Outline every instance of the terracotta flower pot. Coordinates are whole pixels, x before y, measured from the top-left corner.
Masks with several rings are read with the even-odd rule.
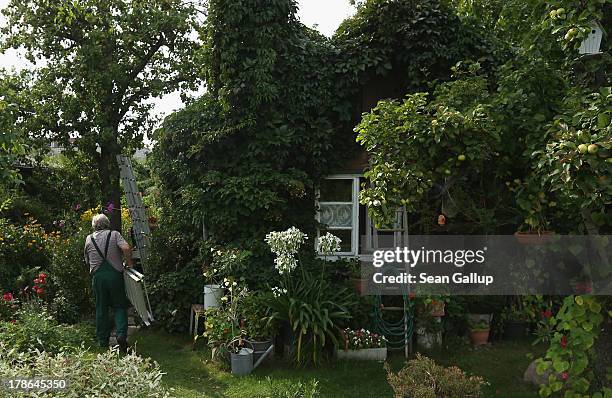
[[[470,339],[473,345],[476,346],[484,345],[488,343],[489,333],[490,333],[490,329],[486,329],[482,330],[470,330]]]
[[[516,232],[514,235],[518,243],[522,245],[532,246],[533,245],[542,245],[550,241],[551,237],[552,237],[553,233],[552,231],[528,231],[526,232]]]
[[[445,302],[443,301],[436,301],[434,302],[433,302],[428,306],[432,316],[437,317],[441,317],[445,315]]]

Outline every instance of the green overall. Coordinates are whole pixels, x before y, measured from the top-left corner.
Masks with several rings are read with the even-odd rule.
[[[128,301],[125,292],[124,278],[122,273],[116,270],[109,262],[106,258],[110,241],[111,233],[109,233],[106,242],[104,254],[103,255],[92,235],[91,240],[96,250],[103,260],[101,264],[93,274],[92,283],[96,305],[96,333],[100,346],[108,348],[111,329],[111,323],[109,317],[109,306],[114,309],[116,331],[117,337],[127,337],[127,331],[128,327],[127,314]]]

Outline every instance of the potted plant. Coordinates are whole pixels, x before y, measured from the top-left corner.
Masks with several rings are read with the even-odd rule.
[[[212,355],[213,359],[224,358],[227,354],[227,344],[237,338],[244,339],[245,332],[242,329],[239,314],[239,310],[241,303],[248,294],[247,287],[239,287],[238,283],[232,278],[224,278],[223,287],[227,290],[227,294],[220,299],[220,305],[216,307],[207,308],[205,323],[206,329],[203,335],[208,338],[208,344],[212,351]],[[194,343],[195,343],[199,336],[195,336]]]
[[[387,355],[386,338],[382,335],[370,331],[366,329],[355,330],[347,328],[342,331],[342,337],[343,349],[337,350],[337,359],[344,359],[367,360],[386,361]]]
[[[473,345],[476,346],[484,345],[488,343],[488,341],[490,330],[490,326],[488,321],[481,319],[475,322],[471,321],[469,326],[470,334],[470,339]]]
[[[210,247],[210,251],[212,255],[212,260],[203,267],[203,275],[207,283],[204,285],[204,309],[219,307],[220,301],[223,296],[226,282],[231,275],[241,274],[251,254],[249,251],[240,250],[236,248],[214,247]]]
[[[539,191],[539,182],[531,183],[528,181],[523,182],[517,179],[512,183],[510,183],[509,188],[516,193],[516,201],[522,214],[524,215],[524,222],[520,229],[515,233],[515,237],[518,243],[524,245],[540,245],[549,241],[553,232],[547,229],[549,225],[546,216],[548,209],[557,206],[555,202],[549,200],[544,192]]]
[[[268,305],[269,300],[273,298],[272,294],[260,293],[257,293],[246,296],[241,304],[239,311],[241,315],[240,326],[244,334],[251,344],[254,351],[254,361],[256,362],[272,345],[272,338],[276,333],[278,328],[276,322],[269,322],[270,308]]]
[[[520,339],[526,336],[531,322],[535,321],[537,301],[537,297],[525,296],[513,296],[510,305],[503,309],[501,316],[504,326],[504,338],[511,340],[515,340]]]
[[[442,344],[442,328],[441,317],[431,315],[430,313],[425,313],[416,319],[415,331],[417,338],[417,346],[425,350],[430,350]]]
[[[418,301],[416,305],[416,309],[417,315],[429,315],[435,317],[441,317],[445,315],[445,311],[446,301],[449,301],[447,296],[437,296],[422,296],[418,297]]]

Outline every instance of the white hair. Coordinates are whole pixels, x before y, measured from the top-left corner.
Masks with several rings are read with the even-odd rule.
[[[98,214],[92,218],[92,227],[94,231],[96,231],[105,230],[110,228],[110,222],[107,216],[103,214]]]

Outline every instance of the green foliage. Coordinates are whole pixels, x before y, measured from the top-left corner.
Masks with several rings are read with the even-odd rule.
[[[544,150],[534,152],[534,159],[537,160],[536,173],[541,179],[541,186],[555,192],[578,205],[578,209],[585,212],[585,224],[588,230],[596,232],[612,226],[611,215],[605,210],[612,202],[612,185],[609,177],[612,171],[612,87],[605,87],[594,93],[586,95],[581,92],[566,98],[567,113],[556,117],[549,127],[549,140]]]
[[[240,316],[243,323],[243,329],[246,335],[250,340],[259,341],[267,340],[274,336],[278,330],[278,324],[272,322],[268,323],[266,318],[270,315],[270,309],[268,304],[272,298],[270,292],[254,292],[245,297],[240,308]]]
[[[203,280],[201,270],[201,265],[196,261],[191,261],[186,265],[180,269],[153,276],[150,283],[147,286],[153,312],[159,325],[163,326],[166,330],[176,332],[186,332],[189,324],[189,317],[191,305],[195,302],[201,302],[203,295]]]
[[[48,269],[49,264],[49,237],[41,226],[34,218],[29,218],[24,225],[11,224],[7,219],[0,219],[0,290],[9,291],[17,295],[21,289],[30,286],[34,277],[39,271]]]
[[[205,44],[203,77],[208,87],[207,93],[184,109],[168,117],[157,132],[153,160],[164,217],[181,226],[180,233],[194,242],[201,236],[202,226],[219,243],[239,242],[240,246],[252,252],[251,271],[246,276],[250,286],[260,286],[268,280],[270,257],[261,240],[267,232],[295,225],[311,235],[315,228],[314,190],[321,176],[341,168],[347,159],[354,158],[357,149],[351,130],[362,110],[360,91],[380,78],[389,78],[400,90],[399,97],[406,89],[426,86],[427,79],[448,78],[451,65],[469,54],[476,59],[486,52],[484,44],[477,34],[465,28],[448,7],[439,1],[416,2],[410,1],[371,1],[342,26],[331,41],[302,25],[296,18],[296,1],[276,0],[263,4],[254,0],[237,4],[215,0],[208,3],[208,16],[201,33]]]
[[[341,329],[351,317],[347,309],[352,303],[354,296],[348,292],[346,288],[339,288],[335,286],[326,278],[320,278],[314,274],[301,268],[300,271],[294,271],[296,275],[286,282],[287,292],[278,294],[272,297],[269,303],[271,314],[267,322],[287,323],[294,334],[296,347],[295,355],[296,363],[300,365],[310,362],[316,364],[320,362],[322,356],[321,351],[328,343],[338,345],[339,337]]]
[[[15,167],[15,163],[17,159],[24,156],[26,152],[25,139],[23,132],[16,128],[15,125],[18,119],[23,116],[22,99],[18,96],[18,92],[23,88],[19,77],[7,75],[2,68],[0,70],[0,90],[3,94],[0,100],[0,188],[13,187],[21,181],[19,173]]]
[[[276,0],[263,7],[254,0],[237,5],[221,1],[210,1],[206,23],[202,33],[205,43],[207,94],[183,110],[167,118],[162,128],[156,134],[157,144],[153,154],[156,173],[160,180],[162,203],[172,203],[172,217],[186,226],[188,233],[200,232],[203,221],[209,233],[220,242],[240,241],[261,258],[264,250],[254,242],[261,241],[266,232],[288,224],[302,225],[309,230],[314,230],[314,203],[313,190],[316,178],[325,172],[337,158],[330,151],[334,136],[335,104],[338,100],[333,85],[333,49],[325,38],[303,27],[295,17],[295,3],[287,0]]]
[[[228,343],[234,338],[240,336],[240,330],[235,330],[235,326],[225,310],[221,307],[214,308],[209,308],[206,312],[204,337],[206,337],[208,345],[212,348],[224,347]],[[236,331],[237,335],[233,335]]]
[[[402,103],[395,101],[381,101],[371,113],[364,115],[362,121],[355,130],[358,134],[358,140],[370,154],[371,168],[364,173],[371,186],[361,192],[361,202],[367,205],[371,215],[380,226],[392,222],[397,208],[403,206],[412,213],[429,203],[432,208],[439,207],[440,196],[448,196],[452,198],[486,202],[497,191],[491,191],[486,183],[491,178],[488,164],[498,156],[499,138],[498,132],[492,128],[489,105],[478,102],[487,97],[486,82],[483,78],[475,76],[442,85],[436,92],[433,100],[428,101],[426,93],[410,94]],[[490,228],[483,219],[481,229]],[[461,207],[460,203],[452,203],[453,207]],[[466,210],[465,217],[474,216]],[[481,220],[471,220],[476,223]]]
[[[606,298],[600,299],[594,296],[570,296],[564,299],[563,305],[553,320],[555,328],[550,347],[543,358],[539,359],[537,363],[537,373],[542,374],[548,370],[552,371],[547,384],[540,387],[540,396],[547,397],[562,390],[566,391],[564,396],[577,398],[590,397],[594,392],[591,388],[591,383],[594,378],[593,366],[590,364],[595,353],[594,348],[602,323],[611,315],[605,310],[605,305],[610,300]]]
[[[117,351],[107,351],[96,355],[82,349],[66,351],[53,355],[48,352],[29,351],[20,353],[4,343],[0,343],[0,379],[12,379],[26,377],[51,377],[70,381],[68,388],[62,390],[44,392],[36,396],[45,397],[99,396],[102,390],[106,397],[118,398],[127,396],[137,398],[167,398],[171,395],[161,384],[163,373],[157,363],[148,358],[143,358],[133,354],[123,356]],[[23,391],[13,393],[13,397],[31,397],[32,392]]]
[[[447,80],[452,66],[464,59],[478,59],[489,55],[489,45],[482,35],[463,24],[447,2],[436,0],[418,1],[412,0],[404,1],[370,0],[359,6],[355,15],[342,23],[333,39],[334,44],[340,49],[341,61],[337,66],[342,78],[341,85],[351,91],[351,85],[358,85],[353,90],[377,76],[395,76],[398,90],[395,94],[401,97],[404,93],[427,89],[429,85],[437,80]]]
[[[59,322],[74,323],[93,314],[94,308],[94,301],[91,283],[91,275],[83,257],[83,249],[86,237],[91,232],[88,224],[83,222],[66,225],[65,230],[66,237],[57,237],[50,242],[51,261],[48,268],[49,274],[49,287],[50,311]]]
[[[417,354],[417,358],[408,362],[406,366],[397,373],[393,373],[388,365],[385,365],[387,372],[387,379],[393,390],[396,398],[457,398],[472,397],[476,398],[482,396],[482,387],[486,384],[482,378],[474,376],[468,376],[460,369],[456,367],[445,368],[437,364],[431,359]]]
[[[24,303],[17,313],[16,322],[0,321],[0,341],[19,352],[26,352],[37,349],[52,354],[56,354],[64,347],[79,347],[83,344],[88,347],[94,344],[92,338],[94,334],[93,328],[89,325],[80,324],[67,326],[58,324],[49,314],[46,309],[37,302]]]
[[[169,331],[182,332],[187,331],[191,304],[203,302],[203,291],[204,279],[202,275],[202,268],[205,263],[210,262],[210,246],[203,240],[199,245],[193,244],[190,236],[181,230],[181,225],[163,216],[158,225],[152,232],[149,258],[147,266],[147,286],[156,323]]]
[[[2,28],[2,51],[11,48],[24,48],[26,58],[32,62],[44,58],[45,64],[35,70],[33,78],[20,94],[33,100],[32,114],[24,121],[31,136],[43,141],[52,139],[66,146],[68,154],[77,149],[91,160],[81,165],[92,167],[99,173],[99,191],[105,200],[110,200],[118,207],[120,200],[119,171],[115,156],[141,147],[144,134],[151,129],[155,120],[149,113],[153,105],[147,99],[160,96],[188,86],[195,78],[194,48],[198,45],[190,38],[196,25],[194,5],[177,0],[153,0],[145,2],[119,0],[105,1],[48,2],[44,0],[10,1],[2,11],[8,23]],[[119,217],[112,217],[115,227],[120,228]],[[79,136],[73,145],[69,145],[70,137]]]

